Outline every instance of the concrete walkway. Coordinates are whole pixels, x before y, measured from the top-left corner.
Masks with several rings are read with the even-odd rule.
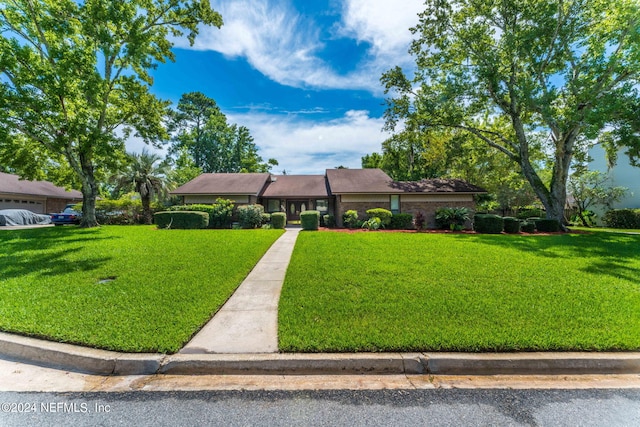
[[[184,354],[225,353],[273,353],[278,351],[277,324],[279,298],[286,272],[300,228],[287,228],[285,232],[269,249],[227,302],[203,328],[180,352]]]

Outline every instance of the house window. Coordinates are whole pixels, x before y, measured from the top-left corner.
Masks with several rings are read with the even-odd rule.
[[[267,211],[270,213],[275,212],[279,212],[280,210],[280,200],[278,199],[268,199]]]
[[[328,212],[329,207],[328,204],[328,200],[326,199],[319,199],[315,201],[316,205],[316,210],[318,210],[320,212]]]
[[[391,195],[390,198],[390,209],[392,213],[399,213],[400,211],[400,202],[399,200],[400,196],[398,195]]]

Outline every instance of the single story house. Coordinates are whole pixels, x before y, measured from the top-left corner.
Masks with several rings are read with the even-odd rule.
[[[343,215],[347,210],[356,210],[361,218],[366,218],[366,210],[374,208],[384,208],[396,213],[408,213],[412,215],[420,211],[425,215],[429,227],[435,227],[435,210],[442,207],[466,207],[472,211],[476,208],[474,195],[487,192],[483,189],[460,180],[450,179],[433,179],[414,182],[402,182],[394,181],[380,169],[328,169],[324,175],[284,175],[278,176],[265,173],[213,173],[203,174],[170,193],[175,196],[181,197],[184,204],[202,203],[207,204],[214,203],[217,198],[229,199],[238,204],[253,204],[258,203],[264,206],[267,213],[286,212],[288,221],[299,220],[300,213],[306,210],[317,210],[324,214],[334,215],[339,226]]]
[[[56,186],[52,183],[47,181],[37,181],[21,180],[19,176],[0,172],[0,210],[5,209],[25,209],[38,214],[46,214],[60,212],[64,209],[66,205],[82,201],[82,193],[76,190],[68,191],[61,187]]]

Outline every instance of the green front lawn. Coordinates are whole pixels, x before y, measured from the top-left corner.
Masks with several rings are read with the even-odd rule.
[[[605,233],[542,236],[439,234],[302,232],[300,236],[288,271],[280,302],[279,337],[281,350],[311,352],[384,351],[453,351],[640,350],[640,236]]]
[[[96,229],[81,229],[74,227],[64,227],[0,231],[0,330],[108,349],[135,352],[177,352],[229,297],[268,248],[283,232],[276,230],[161,230],[145,226],[107,226]]]

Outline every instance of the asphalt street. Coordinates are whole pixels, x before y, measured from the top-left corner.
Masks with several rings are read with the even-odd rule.
[[[640,390],[475,390],[437,389],[433,390],[325,391],[233,391],[92,393],[22,393],[8,392],[0,394],[0,426],[119,426],[123,425],[154,426],[206,425],[219,426],[420,426],[428,425],[451,426],[640,426]]]

